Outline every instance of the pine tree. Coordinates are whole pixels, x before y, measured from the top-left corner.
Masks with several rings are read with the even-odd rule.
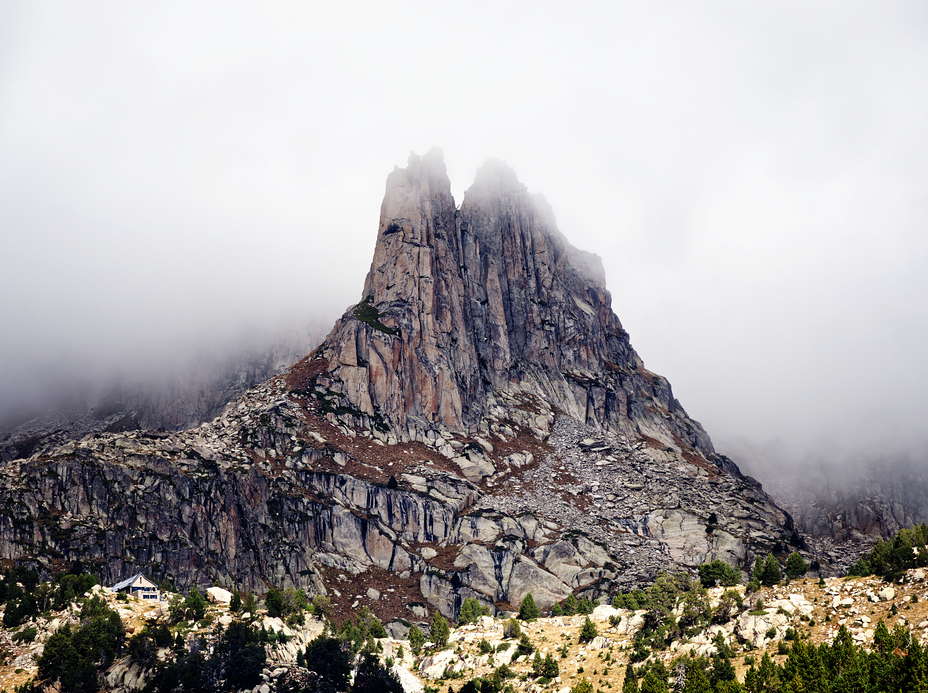
[[[253,592],[250,592],[245,599],[243,606],[243,611],[254,615],[257,610],[257,604],[255,596]]]
[[[528,655],[535,651],[535,648],[526,634],[522,633],[519,637],[519,642],[516,651],[516,656]]]
[[[278,617],[282,615],[284,610],[283,595],[281,591],[275,588],[271,588],[266,595],[265,600],[265,605],[268,617]]]
[[[761,584],[763,576],[764,560],[759,554],[755,559],[755,561],[752,572],[751,579]]]
[[[200,620],[204,618],[208,606],[207,602],[198,589],[193,588],[188,596],[184,601],[183,606],[189,616],[194,620]]]
[[[652,667],[646,673],[641,682],[640,693],[668,693],[668,687],[666,679],[658,674]]]
[[[779,671],[777,666],[771,659],[769,655],[765,653],[760,664],[755,670],[753,664],[745,675],[744,686],[747,693],[767,693],[770,691],[780,690],[780,684]]]
[[[536,619],[540,616],[539,610],[534,601],[532,594],[528,592],[520,603],[519,612],[519,620],[528,621]]]
[[[622,693],[639,693],[638,679],[633,666],[630,662],[626,667],[626,671],[622,689]]]
[[[802,557],[797,551],[790,554],[787,560],[786,569],[786,575],[790,580],[794,580],[800,577],[806,573],[808,569],[808,566]]]
[[[587,615],[584,622],[579,635],[579,642],[584,643],[588,643],[598,636],[598,631],[595,625]]]
[[[237,589],[233,591],[233,592],[229,607],[230,612],[237,613],[242,611],[242,602],[241,595]]]
[[[702,586],[708,588],[713,587],[719,584],[728,587],[736,585],[740,582],[740,574],[737,569],[720,560],[716,559],[710,563],[702,565],[698,567],[698,572]]]
[[[706,674],[704,660],[697,660],[692,662],[688,668],[683,693],[713,693],[713,688],[707,675]]]
[[[416,625],[412,625],[409,630],[408,637],[411,649],[414,655],[418,656],[425,641],[425,638],[422,632]]]
[[[450,636],[450,628],[447,620],[436,610],[431,623],[430,632],[430,641],[440,648],[446,647]]]
[[[542,674],[546,678],[554,678],[560,675],[559,666],[559,662],[549,653],[544,656]]]
[[[782,578],[780,567],[778,561],[772,554],[768,554],[763,563],[762,574],[760,581],[764,586],[774,586],[779,583]]]
[[[570,689],[570,693],[593,693],[594,689],[592,683],[588,679],[584,677],[576,684]]]

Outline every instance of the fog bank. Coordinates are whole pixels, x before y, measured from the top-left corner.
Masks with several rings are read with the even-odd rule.
[[[544,194],[569,241],[602,257],[615,309],[648,367],[668,377],[685,409],[719,442],[742,436],[761,443],[779,438],[804,449],[918,450],[928,438],[928,375],[923,356],[928,338],[928,235],[923,231],[928,212],[928,10],[922,3],[786,2],[768,6],[730,2],[566,6],[556,3],[472,3],[466,12],[415,3],[276,4],[268,8],[222,3],[13,3],[0,7],[0,413],[127,373],[156,373],[202,354],[235,352],[237,344],[317,319],[330,322],[359,297],[374,242],[385,176],[414,150],[442,147],[458,203],[481,161],[496,156],[513,166],[530,191]]]

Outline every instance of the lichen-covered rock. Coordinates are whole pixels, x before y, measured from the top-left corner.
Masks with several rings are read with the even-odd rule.
[[[736,632],[739,638],[757,648],[763,647],[768,641],[782,639],[789,622],[788,616],[775,612],[769,611],[763,614],[752,614],[748,612],[743,613],[739,619],[736,628]]]

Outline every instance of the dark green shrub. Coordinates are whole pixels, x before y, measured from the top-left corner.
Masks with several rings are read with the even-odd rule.
[[[380,321],[381,313],[372,303],[372,296],[367,296],[353,309],[353,316],[357,319],[368,324],[372,327],[380,331],[390,335],[394,335],[398,334],[398,330],[386,326]]]
[[[526,634],[524,633],[520,635],[517,649],[515,655],[516,657],[524,655],[528,655],[533,653],[535,649],[533,645]]]
[[[699,566],[698,571],[699,577],[702,585],[707,588],[719,585],[729,587],[734,586],[740,583],[740,572],[732,566],[720,560],[716,559],[710,563]]]
[[[12,636],[13,641],[19,643],[30,643],[34,641],[38,631],[35,627],[27,627]]]
[[[275,588],[271,588],[268,592],[265,598],[265,605],[268,617],[278,617],[283,615],[284,611],[283,595],[281,591]]]
[[[459,624],[475,623],[481,616],[489,614],[489,607],[483,605],[475,598],[468,598],[464,600],[459,613]]]
[[[196,588],[193,588],[189,595],[185,599],[183,603],[183,610],[186,617],[191,620],[197,621],[202,620],[208,607],[208,602]]]

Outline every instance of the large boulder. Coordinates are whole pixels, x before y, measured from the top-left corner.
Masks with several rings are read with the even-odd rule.
[[[222,604],[226,605],[230,604],[233,596],[232,592],[220,587],[214,587],[207,588],[206,593],[206,597],[211,603],[218,604]]]

